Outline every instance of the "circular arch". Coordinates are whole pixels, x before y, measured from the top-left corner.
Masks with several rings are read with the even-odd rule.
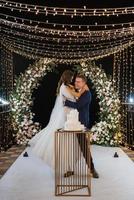
[[[99,102],[100,109],[99,118],[99,122],[94,125],[90,130],[92,142],[98,144],[110,146],[114,146],[118,143],[121,136],[119,132],[120,117],[119,110],[120,106],[120,102],[117,94],[114,90],[112,86],[112,81],[108,79],[104,71],[99,67],[92,63],[88,61],[84,62],[84,61],[77,65],[77,70],[85,74],[86,77],[91,79],[95,88]],[[39,81],[46,75],[48,71],[52,71],[51,70],[50,64],[56,65],[51,59],[41,59],[33,64],[35,65],[30,65],[24,74],[20,74],[20,76],[16,79],[15,83],[15,87],[14,91],[10,97],[10,101],[12,106],[12,120],[13,126],[15,133],[16,140],[18,144],[27,144],[30,139],[41,129],[40,124],[36,122],[33,122],[34,113],[31,112],[31,107],[33,103],[32,100],[32,94],[33,90],[39,86]]]

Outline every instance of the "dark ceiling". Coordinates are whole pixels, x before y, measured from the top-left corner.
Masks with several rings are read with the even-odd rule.
[[[80,0],[82,1],[78,0],[15,0],[13,1],[24,3],[40,5],[51,6],[68,7],[80,7],[87,6],[89,8],[95,8],[112,7],[121,7],[130,6],[134,6],[134,1],[132,0],[91,0],[85,1],[87,0]]]

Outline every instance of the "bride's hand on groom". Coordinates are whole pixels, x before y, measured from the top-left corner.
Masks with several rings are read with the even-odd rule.
[[[69,89],[74,89],[74,86],[70,84],[68,85]]]
[[[87,84],[85,84],[85,85],[79,93],[81,96],[85,91],[89,91],[89,88]]]
[[[88,91],[89,89],[88,85],[86,83],[83,89],[83,90]]]

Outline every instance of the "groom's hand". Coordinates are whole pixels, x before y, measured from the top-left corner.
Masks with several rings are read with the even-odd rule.
[[[65,98],[64,96],[63,103],[63,105],[64,107],[67,100],[66,96]]]
[[[65,103],[66,99],[63,99],[63,106],[65,106]]]
[[[76,102],[73,102],[67,99],[65,102],[64,106],[71,107],[72,108],[76,108]]]
[[[67,99],[65,99],[65,101],[63,103],[64,106],[66,106]]]
[[[65,105],[66,99],[63,103],[64,107]]]
[[[65,99],[63,103],[64,106],[66,106],[66,103],[70,100],[66,99]]]

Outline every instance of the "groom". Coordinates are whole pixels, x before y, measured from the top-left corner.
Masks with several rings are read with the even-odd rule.
[[[80,97],[76,102],[71,102],[73,101],[66,100],[64,105],[68,107],[74,108],[78,110],[79,114],[79,119],[82,124],[87,128],[89,128],[90,124],[89,113],[89,108],[91,101],[91,92],[88,90],[86,90]],[[77,75],[75,81],[75,88],[79,91],[81,91],[85,86],[87,81],[85,76],[83,75]],[[87,144],[86,135],[83,135],[82,138],[78,136],[78,140],[82,153],[83,151],[83,156],[85,157],[87,165],[89,166],[89,164],[87,158],[88,152],[85,152],[83,143],[86,142]],[[91,155],[91,173],[92,173],[94,178],[99,178],[99,176],[96,170],[95,169],[92,157]],[[88,149],[85,150],[88,151]]]

